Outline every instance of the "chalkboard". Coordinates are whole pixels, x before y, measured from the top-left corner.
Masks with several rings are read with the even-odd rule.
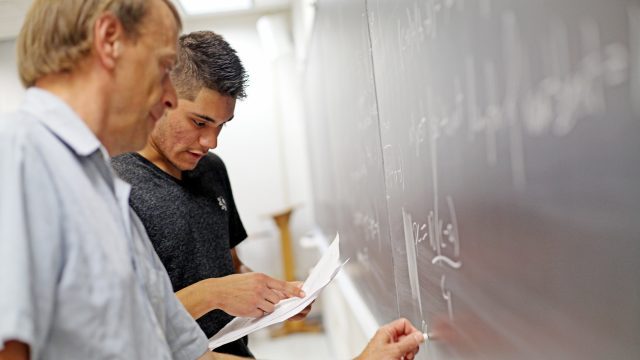
[[[340,230],[345,254],[353,259],[347,270],[379,323],[402,315],[434,336],[419,356],[426,359],[640,359],[640,0],[565,0],[543,1],[507,0],[318,0],[315,26],[306,72],[307,112],[318,223],[328,235]]]
[[[314,145],[310,150],[312,161],[316,166],[313,172],[318,219],[327,233],[334,233],[339,229],[342,238],[359,240],[342,242],[341,253],[343,257],[352,259],[346,267],[368,304],[378,304],[371,309],[375,317],[384,322],[394,319],[398,313],[389,226],[388,221],[382,150],[379,131],[367,19],[363,2],[350,2],[335,1],[322,4],[336,16],[318,18],[315,32],[332,34],[331,38],[320,38],[312,44],[311,52],[319,61],[317,71],[308,75],[308,83],[316,89],[308,95],[309,112],[313,114],[308,124]],[[340,119],[352,119],[345,122]]]

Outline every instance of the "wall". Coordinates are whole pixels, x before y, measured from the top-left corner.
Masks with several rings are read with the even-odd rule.
[[[0,112],[5,112],[14,110],[18,108],[24,95],[24,89],[21,84],[17,73],[15,41],[4,41],[0,42]]]

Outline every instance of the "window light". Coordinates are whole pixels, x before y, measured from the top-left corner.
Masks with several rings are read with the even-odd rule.
[[[187,15],[202,15],[226,12],[251,9],[253,0],[178,0],[181,6]]]

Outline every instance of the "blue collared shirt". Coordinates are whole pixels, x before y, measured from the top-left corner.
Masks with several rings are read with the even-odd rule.
[[[128,205],[130,186],[113,175],[107,152],[93,133],[71,108],[52,94],[37,88],[27,90],[24,103],[17,113],[0,116],[0,349],[7,340],[18,340],[29,345],[32,359],[195,359],[207,351],[207,338],[174,295],[167,273],[154,251],[141,222]]]

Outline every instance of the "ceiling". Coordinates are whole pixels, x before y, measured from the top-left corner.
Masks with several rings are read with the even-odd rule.
[[[0,41],[12,39],[18,35],[23,19],[32,1],[33,0],[0,0]],[[274,11],[287,9],[291,6],[292,0],[254,0],[254,9],[214,16],[207,16],[213,18],[223,16],[228,17],[247,14],[248,13],[257,13]],[[181,11],[185,24],[194,17],[188,17]],[[199,20],[204,16],[198,16]]]

